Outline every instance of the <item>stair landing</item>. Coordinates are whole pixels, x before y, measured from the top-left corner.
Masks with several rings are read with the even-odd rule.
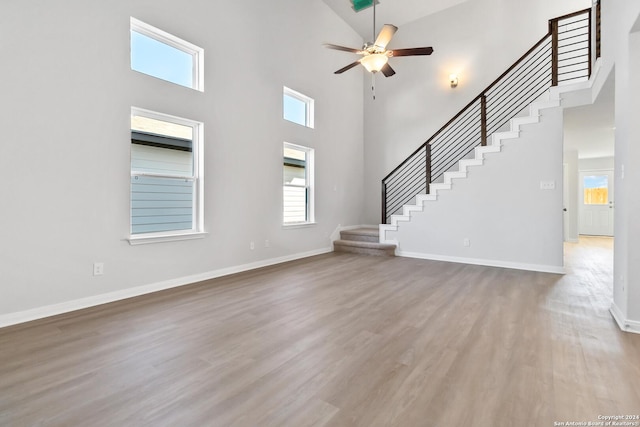
[[[357,229],[344,230],[340,232],[340,239],[333,242],[335,252],[343,252],[379,256],[395,256],[396,245],[379,243],[379,228],[359,228]]]

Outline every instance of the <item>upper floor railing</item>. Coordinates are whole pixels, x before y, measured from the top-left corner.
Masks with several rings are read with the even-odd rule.
[[[592,23],[592,9],[587,9],[550,20],[548,33],[516,62],[382,180],[382,223],[388,223],[392,214],[400,213],[403,205],[410,203],[416,195],[428,193],[430,183],[439,181],[445,172],[453,168],[459,161],[471,155],[476,147],[486,145],[488,136],[495,132],[505,129],[511,119],[553,86],[589,80],[593,61],[592,50],[598,58],[600,51],[600,3],[594,7],[596,20]],[[595,33],[595,43],[592,43],[592,33]]]

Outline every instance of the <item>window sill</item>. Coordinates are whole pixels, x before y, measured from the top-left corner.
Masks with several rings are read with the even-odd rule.
[[[314,226],[318,223],[314,222],[306,222],[302,223],[282,224],[283,229],[287,229],[304,228],[312,226]]]
[[[180,232],[171,234],[163,233],[152,233],[141,235],[132,235],[127,239],[130,245],[136,245],[167,242],[187,240],[200,239],[205,237],[208,233],[206,232]]]

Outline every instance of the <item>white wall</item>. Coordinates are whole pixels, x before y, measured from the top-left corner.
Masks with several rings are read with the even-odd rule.
[[[638,242],[640,238],[640,224],[637,220],[640,206],[637,189],[640,184],[640,148],[637,143],[640,136],[640,122],[637,118],[637,111],[640,111],[640,83],[637,78],[640,72],[640,2],[603,2],[603,55],[606,65],[615,72],[615,171],[616,175],[615,198],[616,202],[615,219],[614,290],[612,311],[622,328],[640,332],[640,246]]]
[[[434,53],[428,57],[392,58],[390,63],[398,73],[391,78],[376,77],[377,100],[372,101],[369,86],[365,84],[365,222],[380,223],[380,183],[382,178],[434,133],[547,33],[549,19],[592,6],[590,0],[553,1],[473,0],[400,27],[389,47],[434,46]],[[449,87],[448,77],[453,71],[460,75],[460,85],[454,89]]]
[[[335,77],[332,72],[343,65],[344,58],[320,46],[330,38],[354,46],[363,40],[320,0],[271,2],[116,0],[107,2],[18,0],[3,0],[0,24],[2,75],[0,82],[0,127],[3,137],[0,167],[2,182],[0,189],[0,320],[12,314],[18,321],[45,307],[108,295],[122,295],[144,286],[175,284],[228,269],[330,249],[329,236],[339,224],[360,224],[363,188],[363,132],[362,73],[354,72]],[[205,123],[205,228],[209,236],[200,240],[133,246],[126,241],[129,232],[130,114],[131,105],[201,121]],[[134,17],[205,48],[205,93],[196,92],[129,70],[129,18]],[[316,226],[284,230],[281,225],[282,173],[282,144],[284,140],[316,149]],[[282,120],[282,90],[283,84],[316,99],[315,130],[310,130]],[[92,277],[92,263],[105,262],[104,276]],[[256,250],[249,250],[249,241],[256,241]]]
[[[615,162],[614,157],[602,157],[600,158],[588,158],[579,160],[579,170],[600,170],[613,169],[615,166]]]
[[[563,267],[562,226],[562,109],[542,109],[540,123],[522,126],[519,138],[503,141],[502,152],[487,155],[483,165],[470,168],[466,179],[454,179],[451,190],[438,192],[438,200],[426,202],[423,212],[413,212],[409,222],[400,222],[397,232],[387,230],[386,239],[398,239],[401,255],[544,271],[561,272]],[[540,190],[541,181],[555,181],[555,190]],[[470,246],[463,246],[464,238],[469,238]]]

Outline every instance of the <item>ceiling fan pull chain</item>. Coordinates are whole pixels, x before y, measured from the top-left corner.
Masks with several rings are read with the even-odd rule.
[[[376,73],[371,73],[372,79],[372,87],[371,85],[373,100],[377,99],[376,98],[375,89],[375,77]]]

